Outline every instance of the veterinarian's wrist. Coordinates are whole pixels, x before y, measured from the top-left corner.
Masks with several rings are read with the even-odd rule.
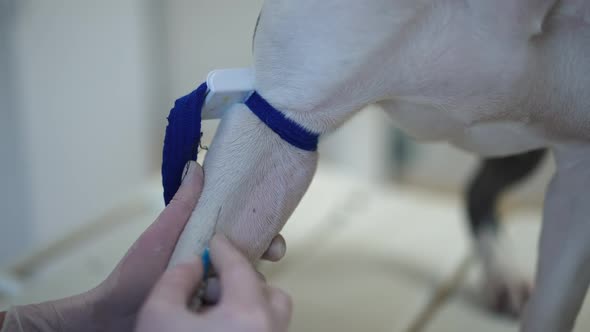
[[[45,302],[37,304],[32,304],[12,307],[6,313],[0,332],[70,332],[87,331],[92,332],[100,330],[100,322],[96,321],[93,317],[92,303],[88,303],[88,295],[82,294],[58,300]]]

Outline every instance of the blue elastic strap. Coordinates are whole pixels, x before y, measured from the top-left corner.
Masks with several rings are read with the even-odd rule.
[[[165,135],[163,151],[162,172],[162,178],[165,204],[168,205],[180,186],[185,166],[189,161],[197,159],[201,135],[201,112],[208,90],[205,82],[199,88],[187,95],[177,100],[168,117],[168,124]],[[254,92],[245,103],[254,114],[280,137],[292,145],[306,151],[317,151],[319,135],[311,132],[287,117],[264,100],[258,93]]]
[[[200,144],[201,132],[201,110],[204,103],[208,88],[205,82],[194,91],[187,95],[176,100],[175,104],[168,117],[168,125],[166,130],[163,149],[162,176],[165,204],[168,205],[179,188],[186,164],[191,160],[196,160]]]
[[[256,92],[254,92],[246,101],[245,103],[254,114],[271,129],[283,139],[292,145],[306,151],[316,151],[317,149],[319,139],[319,135],[312,132],[306,129],[292,120],[287,118],[285,115],[271,105]]]

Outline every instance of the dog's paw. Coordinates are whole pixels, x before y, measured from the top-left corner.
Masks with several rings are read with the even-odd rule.
[[[515,253],[506,234],[500,232],[496,233],[489,232],[483,233],[477,238],[477,243],[481,260],[483,265],[483,283],[482,287],[484,300],[488,307],[495,312],[517,318],[521,317],[532,292],[532,283],[526,273],[525,274],[515,259]]]
[[[515,318],[520,318],[531,295],[532,291],[532,283],[518,271],[503,267],[504,268],[497,267],[487,270],[484,278],[483,287],[484,298],[488,307],[493,311],[497,313]]]

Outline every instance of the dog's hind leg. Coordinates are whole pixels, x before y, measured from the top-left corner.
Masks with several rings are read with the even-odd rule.
[[[496,209],[498,200],[502,194],[513,186],[526,179],[537,167],[541,162],[547,150],[541,149],[513,156],[485,159],[467,187],[466,200],[469,225],[475,240],[477,252],[483,264],[484,272],[484,290],[486,300],[493,310],[514,316],[520,316],[530,294],[531,286],[528,280],[512,260],[512,254],[507,240],[502,230]]]

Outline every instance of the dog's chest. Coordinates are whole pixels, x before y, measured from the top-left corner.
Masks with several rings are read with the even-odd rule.
[[[429,105],[398,101],[382,103],[383,109],[390,114],[396,125],[411,136],[420,140],[431,141],[446,141],[464,150],[484,156],[493,156],[513,154],[545,146],[548,140],[547,135],[540,128],[539,124],[529,120],[525,117],[515,120],[513,116],[499,116],[494,119],[485,120],[478,114],[472,110],[449,110]]]
[[[513,121],[499,121],[491,123],[483,123],[474,125],[466,128],[450,138],[449,142],[458,147],[464,149],[482,156],[499,156],[515,154],[547,146],[547,138],[536,128],[526,123]]]

